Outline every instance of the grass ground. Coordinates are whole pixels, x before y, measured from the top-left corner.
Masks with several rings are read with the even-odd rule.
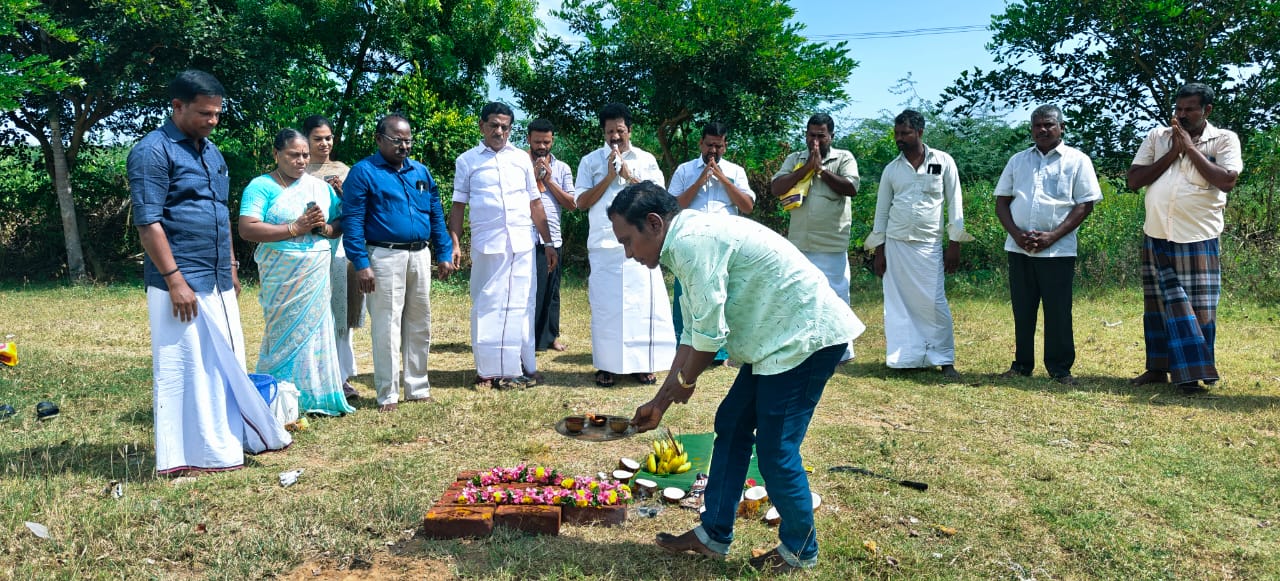
[[[178,481],[154,476],[149,343],[144,296],[140,286],[0,289],[0,333],[19,342],[21,365],[0,370],[0,400],[19,408],[19,415],[0,426],[0,578],[563,579],[695,579],[750,577],[749,550],[774,546],[776,532],[757,521],[741,521],[729,561],[716,563],[663,553],[650,542],[657,531],[681,532],[696,523],[693,513],[676,509],[617,528],[566,527],[558,538],[534,538],[504,532],[480,541],[427,541],[414,536],[420,518],[459,470],[529,461],[582,474],[611,467],[619,456],[640,457],[650,438],[586,444],[560,437],[551,426],[570,411],[627,414],[654,390],[623,379],[611,390],[592,384],[588,311],[583,287],[565,289],[564,352],[540,356],[548,384],[525,392],[476,392],[466,387],[474,372],[468,345],[468,298],[456,283],[434,292],[433,394],[438,404],[405,406],[392,415],[374,411],[368,374],[360,377],[365,396],[351,417],[315,420],[289,451],[250,458],[245,470]],[[813,488],[825,499],[817,519],[823,555],[811,578],[1003,579],[1268,579],[1280,574],[1280,328],[1275,307],[1249,304],[1248,297],[1227,296],[1219,313],[1221,387],[1208,396],[1185,397],[1163,387],[1130,388],[1123,380],[1142,371],[1141,302],[1137,289],[1078,291],[1075,310],[1079,387],[1060,386],[1042,375],[1013,381],[994,378],[1012,360],[1012,322],[998,282],[957,282],[952,295],[961,383],[944,383],[936,372],[897,372],[884,369],[879,287],[864,279],[856,287],[854,309],[868,325],[855,362],[841,368],[828,387],[803,450]],[[664,422],[678,432],[705,432],[734,372],[717,369],[706,374],[691,405],[674,407]],[[924,493],[827,468],[850,464],[931,485]],[[263,323],[253,288],[240,299],[252,363]],[[47,424],[34,421],[34,404],[45,398],[59,403],[63,416]],[[366,330],[357,334],[361,371],[371,371]],[[280,488],[277,472],[306,468],[297,485]],[[29,533],[26,520],[48,526],[48,540]],[[111,481],[123,482],[123,498],[102,493]]]

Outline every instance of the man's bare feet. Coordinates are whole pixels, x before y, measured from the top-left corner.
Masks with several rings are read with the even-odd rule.
[[[556,351],[562,352],[567,350],[567,345],[559,340],[558,339],[553,342],[552,349]]]
[[[386,404],[379,406],[378,412],[392,412],[396,411],[398,407],[396,403],[389,403],[391,404]]]
[[[1140,386],[1150,384],[1167,384],[1169,381],[1167,373],[1162,371],[1147,370],[1142,374],[1129,380],[1129,383],[1134,386]]]

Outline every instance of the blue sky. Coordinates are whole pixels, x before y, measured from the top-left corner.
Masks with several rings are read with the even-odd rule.
[[[789,4],[796,10],[795,21],[806,25],[802,33],[814,40],[830,42],[847,40],[848,55],[860,62],[844,88],[851,99],[835,117],[842,119],[877,117],[884,111],[898,112],[908,95],[895,95],[890,91],[898,81],[910,74],[920,98],[933,101],[964,71],[976,67],[992,69],[992,59],[985,47],[991,36],[988,26],[992,15],[1004,11],[1006,0],[971,0],[967,2],[936,0],[920,0],[904,3],[863,0],[790,0]],[[549,15],[548,10],[559,7],[561,0],[539,0],[539,15],[550,33],[565,33],[564,23]],[[962,27],[976,30],[947,34],[903,35],[900,31]]]

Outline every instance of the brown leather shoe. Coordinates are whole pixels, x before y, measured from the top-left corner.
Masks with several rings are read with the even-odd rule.
[[[724,560],[726,556],[712,550],[700,541],[692,529],[684,534],[677,536],[666,533],[658,533],[654,542],[660,547],[668,551],[675,553],[692,552],[710,558],[718,560]]]

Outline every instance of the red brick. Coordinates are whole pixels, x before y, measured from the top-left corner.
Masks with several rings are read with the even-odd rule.
[[[562,512],[562,522],[566,524],[585,525],[598,524],[604,526],[615,526],[623,524],[626,520],[627,510],[626,505],[614,505],[616,506],[591,507],[564,506]]]
[[[506,527],[534,534],[547,535],[558,535],[561,521],[561,508],[556,506],[536,505],[503,505],[496,508],[494,519],[495,526]]]
[[[476,477],[488,472],[484,470],[468,470],[460,472],[457,476],[457,481],[469,481]]]
[[[491,535],[494,524],[495,507],[489,506],[475,506],[439,505],[430,509],[423,519],[423,533],[425,537],[440,539],[469,538],[482,538]]]

